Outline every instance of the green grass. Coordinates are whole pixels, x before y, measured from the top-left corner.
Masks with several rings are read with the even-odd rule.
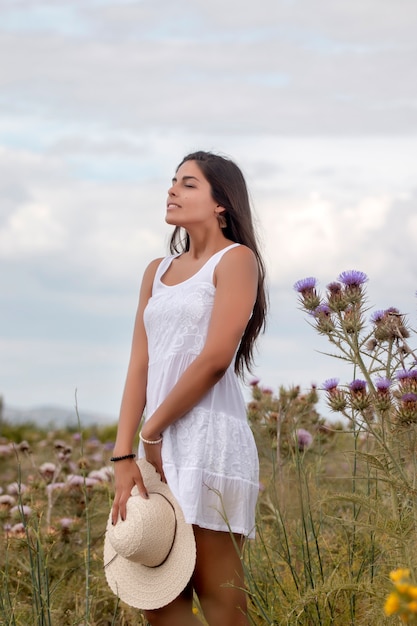
[[[287,400],[286,426],[280,439],[280,450],[278,455],[270,404],[279,400],[257,388],[250,412],[260,454],[262,487],[257,514],[257,538],[246,543],[244,558],[251,620],[254,625],[275,624],[325,625],[329,624],[378,626],[396,622],[383,616],[382,605],[389,589],[388,576],[390,569],[402,564],[400,544],[409,531],[406,520],[404,528],[399,527],[386,505],[389,489],[367,458],[366,444],[355,441],[355,435],[339,427],[332,431],[325,428],[315,408],[316,397],[313,393],[307,401],[298,391],[282,390]],[[18,506],[29,506],[32,512],[26,517],[4,504],[0,506],[0,568],[0,623],[7,625],[98,625],[146,624],[140,612],[118,602],[105,581],[102,558],[103,536],[112,498],[111,480],[104,480],[89,486],[87,477],[96,470],[109,467],[110,450],[107,444],[114,432],[107,429],[84,432],[80,441],[76,433],[42,433],[31,428],[31,448],[17,444],[9,455],[0,457],[1,486],[5,495],[11,482],[20,485],[23,492],[14,496]],[[304,452],[294,446],[294,429],[301,423],[314,434],[313,444]],[[56,473],[51,479],[42,475],[42,464],[55,463]],[[9,426],[8,436],[3,442],[23,441],[18,432],[13,438],[13,428]],[[75,474],[86,479],[75,485],[68,484],[68,477]],[[66,487],[51,489],[51,482],[66,483]],[[54,444],[56,440],[72,448],[70,452]]]

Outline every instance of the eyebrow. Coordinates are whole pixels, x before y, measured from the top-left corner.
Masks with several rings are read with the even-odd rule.
[[[184,176],[182,177],[182,181],[185,181],[191,179],[198,181],[200,180],[198,178],[194,176],[188,175],[189,176]],[[173,183],[177,182],[177,178],[175,177],[173,177],[172,181]]]

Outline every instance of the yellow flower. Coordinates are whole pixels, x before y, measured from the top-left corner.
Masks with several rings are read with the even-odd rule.
[[[410,586],[408,590],[409,595],[413,600],[417,600],[417,586]]]
[[[199,613],[198,608],[194,607],[193,607],[192,611],[194,615],[197,615]]]
[[[401,582],[399,582],[394,585],[399,594],[405,594],[409,591],[410,587],[409,583]]]
[[[407,608],[413,613],[417,613],[417,600],[412,600],[412,601],[408,603],[408,607]]]
[[[394,614],[399,610],[400,606],[400,602],[398,597],[396,593],[392,592],[387,598],[385,602],[384,609],[385,615],[390,616]]]
[[[389,575],[391,580],[394,582],[398,582],[403,579],[409,578],[410,576],[410,569],[399,568],[398,569],[391,571]]]

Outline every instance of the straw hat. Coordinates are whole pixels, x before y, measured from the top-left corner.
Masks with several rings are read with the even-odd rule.
[[[127,503],[126,521],[121,521],[120,516],[114,527],[111,522],[111,512],[108,519],[104,543],[104,564],[107,581],[113,592],[129,605],[140,609],[149,610],[163,607],[175,599],[189,582],[195,566],[196,550],[192,525],[186,523],[181,509],[171,492],[167,484],[162,482],[154,467],[143,458],[137,462],[149,495],[149,500],[140,496],[136,486],[132,490],[132,494]]]

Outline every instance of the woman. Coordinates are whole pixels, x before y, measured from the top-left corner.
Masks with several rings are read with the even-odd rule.
[[[258,490],[258,461],[255,443],[246,419],[246,408],[237,379],[252,362],[255,341],[265,324],[266,304],[264,266],[256,244],[246,184],[241,171],[232,161],[211,153],[197,152],[185,157],[177,169],[168,193],[166,222],[175,226],[171,241],[171,256],[152,261],[144,273],[134,331],[131,355],[123,397],[114,455],[124,457],[130,453],[146,405],[146,416],[140,435],[139,456],[145,456],[168,484],[181,506],[187,522],[193,524],[197,550],[196,566],[189,587],[173,602],[161,609],[144,612],[152,626],[185,626],[200,623],[192,612],[193,588],[197,594],[206,619],[211,626],[248,625],[241,559],[238,550],[245,536],[254,536],[254,514]],[[135,484],[143,498],[148,496],[136,461],[125,458],[115,464],[115,496],[112,512],[113,523],[126,516],[126,503]]]

